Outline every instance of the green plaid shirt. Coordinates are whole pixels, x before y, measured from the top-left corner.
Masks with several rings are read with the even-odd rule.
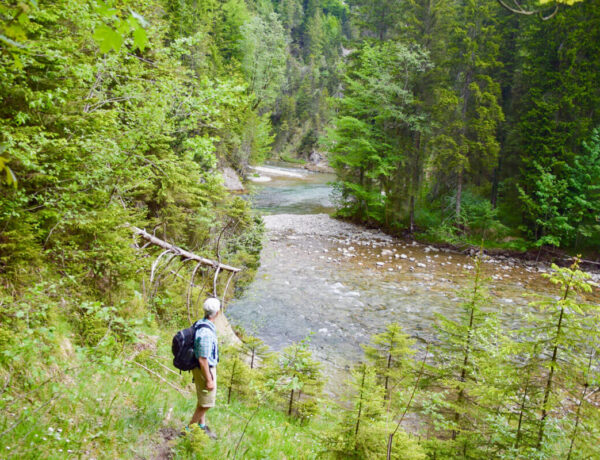
[[[215,325],[209,320],[204,319],[197,322],[196,324],[205,324],[210,327],[204,327],[197,329],[194,342],[194,353],[197,359],[198,358],[202,357],[207,359],[210,367],[215,367],[219,360],[217,337],[217,333]]]

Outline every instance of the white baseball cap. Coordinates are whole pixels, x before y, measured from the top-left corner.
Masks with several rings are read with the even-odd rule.
[[[211,317],[215,315],[215,314],[219,312],[221,305],[220,301],[216,298],[212,297],[206,299],[203,305],[203,308],[206,316]]]

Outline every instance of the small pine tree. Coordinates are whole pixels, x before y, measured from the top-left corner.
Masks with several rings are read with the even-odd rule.
[[[353,369],[352,378],[349,382],[348,404],[337,406],[334,411],[342,414],[335,428],[325,436],[324,442],[327,447],[328,454],[335,459],[352,459],[385,458],[389,433],[395,429],[394,423],[386,416],[383,406],[385,392],[383,386],[379,384],[377,374],[374,368],[361,362]],[[419,445],[404,432],[399,430],[396,434],[394,447],[391,458],[399,460],[403,459],[420,460],[425,458],[425,454]]]
[[[222,353],[223,357],[222,363],[219,367],[219,378],[220,384],[226,388],[227,396],[227,404],[229,404],[232,396],[236,393],[241,395],[245,395],[251,378],[251,374],[248,366],[242,358],[243,353],[239,346],[223,347]]]
[[[598,339],[599,334],[596,322],[600,313],[600,306],[584,303],[580,295],[591,291],[591,287],[586,281],[590,275],[579,270],[577,259],[570,268],[561,268],[552,264],[553,273],[544,276],[560,288],[561,294],[559,298],[546,298],[532,304],[543,314],[533,319],[532,327],[542,334],[540,342],[540,356],[543,357],[542,365],[544,369],[543,382],[543,397],[539,404],[540,415],[536,446],[539,452],[553,448],[545,442],[547,427],[552,418],[552,413],[564,395],[564,389],[575,390],[580,386],[576,381],[576,377],[587,364],[586,360],[581,360],[581,351],[587,343],[594,342]]]
[[[374,368],[379,380],[383,385],[384,389],[384,399],[391,402],[391,395],[397,393],[393,390],[404,387],[412,372],[412,366],[413,362],[411,358],[414,353],[411,347],[415,343],[402,331],[402,327],[398,323],[393,323],[388,325],[385,331],[371,337],[371,344],[363,347],[367,359]]]
[[[498,324],[491,312],[482,312],[482,308],[489,300],[482,273],[481,258],[475,260],[475,271],[471,286],[463,294],[465,300],[462,305],[462,314],[457,320],[438,316],[439,323],[437,327],[439,332],[440,344],[435,348],[434,359],[439,365],[433,370],[437,375],[436,385],[442,396],[438,398],[432,398],[438,402],[431,403],[431,408],[437,413],[432,419],[432,423],[439,429],[449,432],[455,455],[468,456],[470,447],[481,445],[485,442],[481,428],[476,422],[486,417],[481,412],[487,410],[481,405],[482,389],[478,386],[482,368],[491,366],[489,348],[494,341]]]
[[[268,382],[273,389],[279,400],[286,405],[288,415],[295,415],[301,418],[306,418],[315,414],[318,406],[306,403],[307,399],[317,398],[321,395],[324,384],[320,363],[312,359],[312,354],[308,348],[309,340],[304,338],[301,342],[292,344],[281,351],[278,358],[267,371]]]
[[[248,357],[250,361],[250,369],[254,369],[257,363],[269,358],[271,353],[270,354],[269,348],[260,338],[253,336],[244,336],[242,340],[242,349]]]

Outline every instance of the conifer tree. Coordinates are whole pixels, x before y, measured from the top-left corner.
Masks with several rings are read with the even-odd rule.
[[[412,356],[414,352],[411,348],[415,343],[402,331],[402,327],[397,323],[392,323],[387,326],[385,331],[371,337],[371,344],[363,346],[366,358],[374,369],[379,379],[383,384],[384,390],[384,400],[391,400],[391,395],[396,389],[401,389],[408,380],[412,372]]]
[[[576,374],[576,369],[581,366],[579,362],[580,350],[584,348],[585,342],[596,341],[598,336],[597,326],[585,327],[583,320],[587,317],[593,318],[592,324],[597,321],[600,310],[600,306],[582,302],[580,295],[591,292],[591,287],[586,281],[589,275],[579,270],[579,263],[576,259],[569,269],[552,265],[553,272],[546,276],[551,282],[557,286],[561,293],[559,299],[547,298],[533,303],[542,313],[539,318],[535,319],[533,326],[539,331],[543,331],[543,347],[540,351],[544,359],[543,397],[539,407],[540,412],[539,425],[536,444],[536,448],[539,452],[548,448],[544,443],[546,434],[546,428],[559,399],[562,388],[573,388],[573,379]]]
[[[302,405],[303,399],[312,399],[320,397],[324,382],[320,363],[314,360],[308,347],[309,339],[302,340],[283,349],[279,354],[278,358],[267,371],[268,384],[272,386],[281,401],[286,407],[286,411],[289,416],[296,415],[301,418],[312,415],[303,413],[299,408],[304,408],[312,412],[318,408],[314,405]]]
[[[353,369],[349,387],[348,404],[335,408],[336,412],[342,411],[342,415],[333,431],[327,434],[325,441],[328,453],[337,459],[385,458],[389,433],[395,429],[394,423],[387,417],[383,408],[384,389],[378,382],[377,376],[374,368],[364,363],[360,363]],[[394,447],[391,459],[425,459],[425,454],[417,443],[408,437],[404,431],[400,430],[396,433]]]
[[[223,357],[222,363],[219,367],[219,381],[223,383],[227,393],[227,404],[230,404],[232,395],[237,392],[243,394],[251,379],[251,375],[247,365],[242,358],[242,351],[239,346],[234,345],[226,347],[222,347],[221,353]]]
[[[244,336],[242,340],[242,348],[250,360],[250,369],[255,369],[253,368],[257,365],[257,361],[263,361],[270,357],[270,353],[269,348],[260,338],[253,336]]]
[[[436,406],[440,420],[437,425],[444,428],[449,432],[455,454],[461,456],[469,456],[469,449],[480,444],[484,434],[476,422],[482,418],[480,400],[482,391],[478,386],[483,367],[491,365],[487,362],[489,344],[493,342],[493,337],[498,326],[493,314],[483,311],[482,307],[486,305],[489,299],[482,271],[481,256],[475,260],[475,268],[470,288],[464,290],[465,301],[461,304],[462,310],[459,318],[453,319],[438,316],[439,346],[433,349],[437,367],[434,371],[443,389],[442,395],[437,400]]]

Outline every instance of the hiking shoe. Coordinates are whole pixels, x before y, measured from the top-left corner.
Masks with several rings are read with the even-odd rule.
[[[200,427],[206,434],[209,438],[213,440],[217,440],[218,438],[218,436],[212,431],[211,431],[209,427],[205,425],[204,427]]]

